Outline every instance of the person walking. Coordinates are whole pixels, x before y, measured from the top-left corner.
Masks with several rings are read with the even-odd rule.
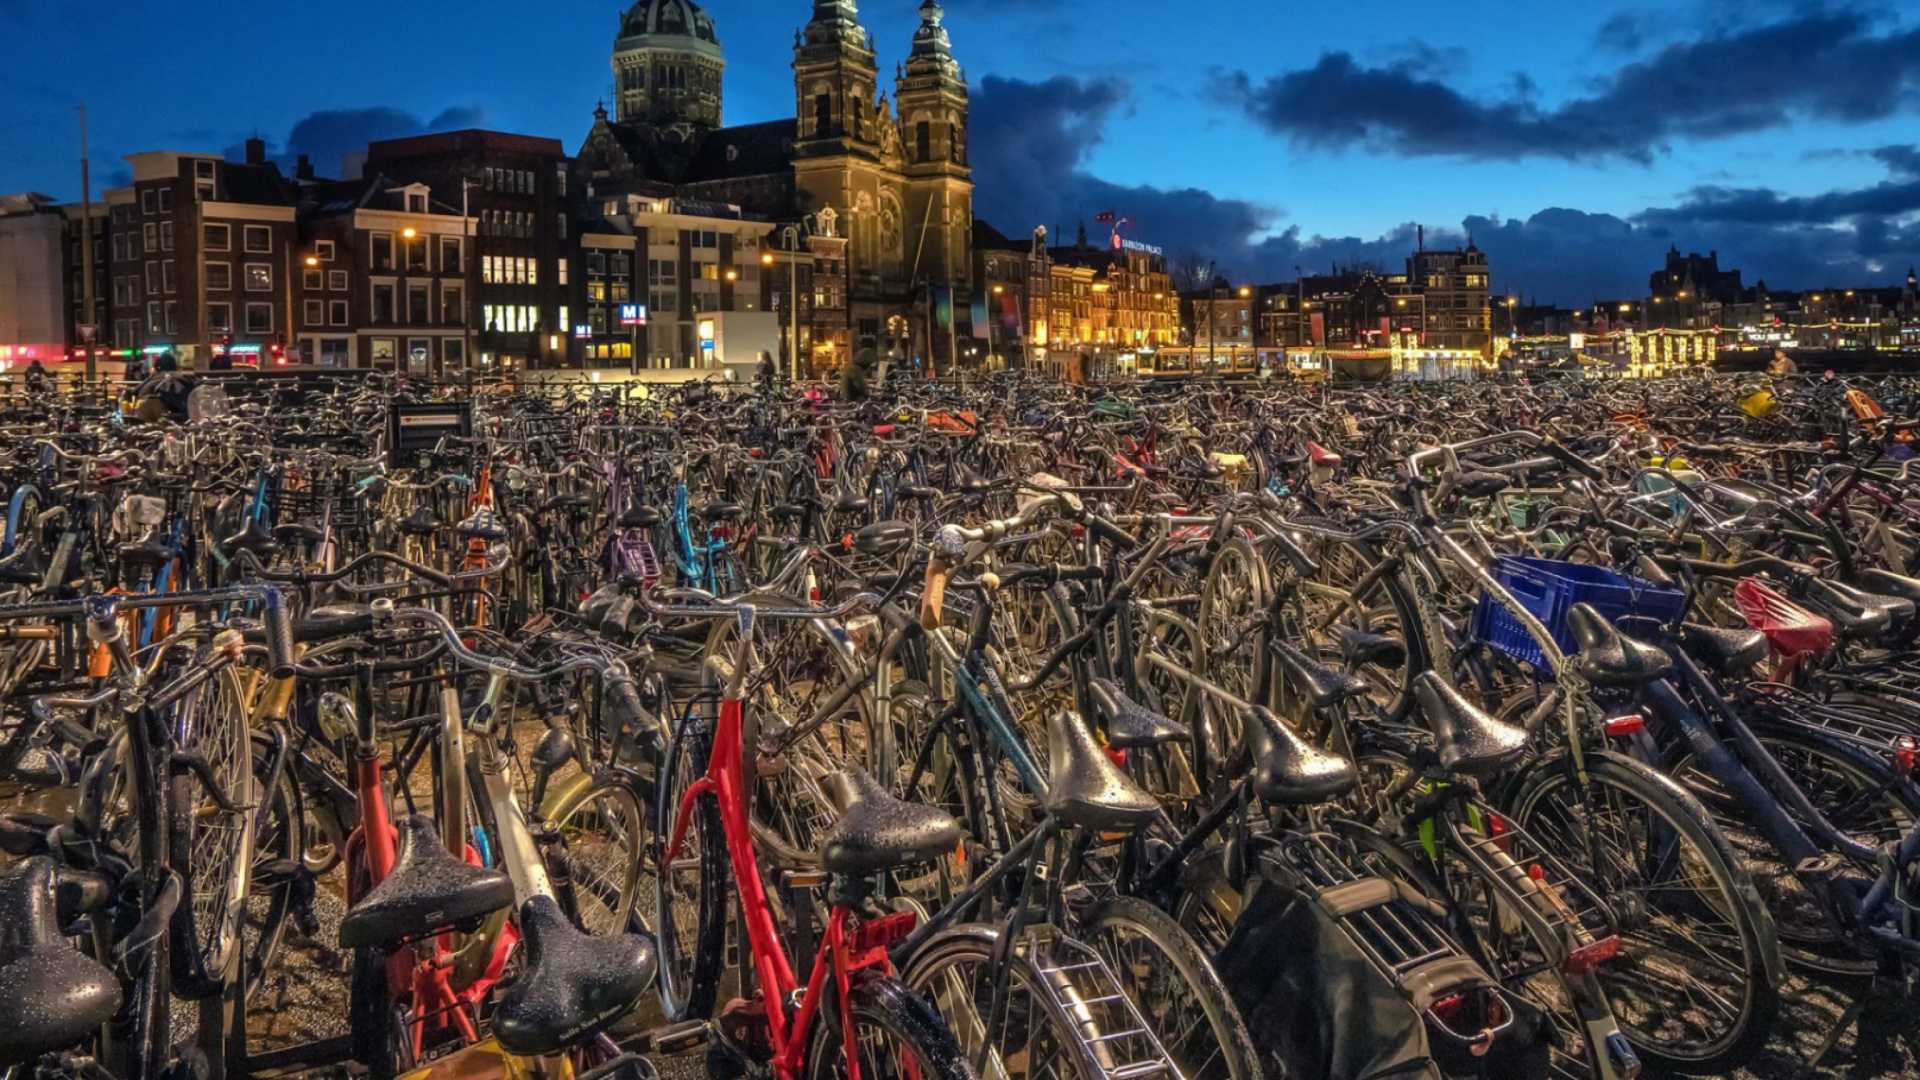
[[[842,374],[841,389],[842,399],[848,401],[865,401],[869,396],[872,379],[878,366],[878,356],[871,347],[864,347],[856,352],[855,357]]]

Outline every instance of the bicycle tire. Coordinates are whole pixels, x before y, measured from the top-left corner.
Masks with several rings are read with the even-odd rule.
[[[848,1010],[859,1041],[858,1074],[864,1080],[972,1080],[972,1072],[958,1040],[930,1004],[893,977],[871,975],[854,982],[841,1009]],[[808,1080],[845,1080],[847,1075],[840,1018],[828,1012],[819,1019],[809,1051]],[[875,1053],[869,1038],[897,1045],[899,1059],[891,1069],[882,1067],[888,1060]]]
[[[1597,893],[1616,903],[1634,902],[1637,918],[1627,926],[1608,911],[1608,929],[1621,937],[1620,957],[1595,969],[1622,1030],[1650,1071],[1663,1074],[1722,1075],[1745,1065],[1765,1046],[1779,1010],[1779,959],[1772,920],[1750,878],[1704,807],[1675,783],[1635,760],[1608,753],[1588,752],[1585,759],[1589,790],[1583,793],[1569,761],[1563,754],[1544,762],[1518,784],[1506,810],[1522,828],[1552,850]],[[1590,853],[1546,819],[1550,798],[1563,791],[1583,806],[1600,805],[1587,792],[1614,792],[1613,800],[1635,799],[1684,842],[1713,887],[1712,899],[1706,901],[1737,940],[1741,957],[1730,984],[1738,987],[1738,1008],[1729,1031],[1697,1046],[1673,1031],[1674,1012],[1656,1004],[1640,1009],[1635,995],[1645,988],[1629,986],[1628,972],[1657,958],[1670,969],[1680,966],[1680,944],[1701,941],[1704,928],[1693,924],[1662,942],[1644,936],[1654,923],[1652,903],[1613,873],[1591,864]],[[1642,1025],[1666,1017],[1659,1036]],[[1628,865],[1646,867],[1648,860],[1635,857]],[[1668,917],[1681,913],[1668,903]]]
[[[1145,1017],[1153,1024],[1162,1046],[1179,1067],[1182,1080],[1259,1080],[1262,1074],[1259,1055],[1244,1021],[1214,967],[1197,944],[1169,915],[1138,897],[1114,897],[1095,904],[1076,921],[1076,934],[1099,951]],[[1191,1037],[1177,1038],[1179,1015],[1170,1024],[1167,1010],[1150,1000],[1131,975],[1168,977],[1182,985],[1206,1022],[1184,1028]],[[1195,1064],[1194,1057],[1208,1049],[1219,1056],[1218,1066],[1210,1057]]]
[[[702,795],[693,805],[684,842],[687,846],[674,868],[662,865],[685,791],[705,772],[711,747],[710,736],[692,720],[680,724],[671,741],[662,770],[655,820],[661,824],[655,845],[654,904],[659,986],[663,1012],[673,1022],[711,1018],[715,1006],[724,956],[730,873],[723,825],[716,796]]]
[[[651,933],[641,914],[641,897],[656,890],[654,883],[642,880],[647,871],[646,858],[651,834],[640,794],[625,777],[611,770],[603,770],[588,787],[546,815],[561,833],[565,860],[573,886],[576,922],[588,933],[601,935],[632,932]]]
[[[1012,952],[1002,963],[995,954],[1000,928],[976,924],[952,927],[929,940],[903,966],[901,980],[931,1003],[967,1059],[982,1075],[1002,1080],[1099,1080],[1072,1049],[1080,1039],[1075,1022],[1046,995],[1033,992],[1042,977],[1024,955]],[[993,982],[1003,978],[1009,987],[1005,1018],[996,1032],[988,1032],[982,1020]],[[993,1069],[978,1070],[990,1043],[998,1065]],[[1057,1066],[1052,1072],[1036,1064],[1036,1057]],[[1022,1053],[1008,1054],[1007,1047],[1021,1047]]]
[[[196,775],[181,771],[171,777],[168,816],[170,862],[182,877],[186,893],[174,916],[173,976],[177,994],[192,1001],[222,993],[234,954],[240,945],[251,878],[255,813],[249,808],[232,814],[213,805]],[[224,787],[227,798],[242,809],[255,804],[253,758],[237,670],[228,666],[177,704],[172,722],[181,748],[201,754]]]
[[[1887,764],[1837,736],[1787,723],[1750,722],[1754,735],[1814,804],[1837,827],[1870,843],[1897,843],[1920,817],[1920,806],[1909,785],[1899,784]],[[1841,977],[1871,977],[1880,966],[1876,958],[1862,956],[1837,936],[1820,911],[1819,903],[1778,856],[1771,842],[1751,829],[1712,778],[1696,771],[1691,753],[1680,753],[1667,766],[1667,774],[1703,804],[1755,878],[1756,885],[1775,922],[1783,955],[1797,966]],[[1902,815],[1903,822],[1868,822],[1858,817],[1859,800],[1836,801],[1833,780],[1853,780],[1857,790],[1871,791],[1884,810]],[[1824,759],[1825,783],[1811,783],[1809,758]],[[1842,813],[1849,802],[1856,813]]]
[[[305,848],[299,801],[291,768],[284,766],[274,790],[268,793],[255,827],[253,864],[257,870],[247,902],[245,978],[245,995],[249,1001],[265,984],[281,944],[294,895],[299,856]],[[255,741],[256,775],[260,774],[267,747]],[[270,867],[275,871],[271,877],[258,872]]]
[[[390,950],[363,947],[354,950],[349,978],[349,1051],[353,1059],[366,1069],[368,1080],[394,1080],[415,1066],[410,1027],[403,1006],[391,996],[389,985]]]

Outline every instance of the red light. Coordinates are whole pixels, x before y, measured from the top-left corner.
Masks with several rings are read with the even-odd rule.
[[[1911,737],[1903,737],[1897,740],[1892,762],[1896,773],[1901,776],[1911,776],[1920,765],[1920,744]]]
[[[1576,950],[1570,955],[1563,966],[1564,973],[1576,976],[1583,975],[1591,971],[1600,964],[1617,956],[1620,946],[1620,939],[1616,936],[1610,936]]]
[[[1602,726],[1607,738],[1625,738],[1641,733],[1645,727],[1644,717],[1636,714],[1607,719]]]

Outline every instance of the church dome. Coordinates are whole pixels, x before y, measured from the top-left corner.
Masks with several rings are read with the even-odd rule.
[[[689,0],[639,0],[627,12],[622,21],[620,36],[623,40],[635,38],[681,38],[710,45],[717,50],[719,43],[713,20],[702,8]]]

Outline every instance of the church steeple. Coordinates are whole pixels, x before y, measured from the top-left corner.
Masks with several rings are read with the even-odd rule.
[[[803,155],[845,153],[857,146],[872,147],[879,143],[874,124],[878,66],[869,35],[859,22],[855,0],[815,0],[812,19],[802,32],[795,49],[794,67],[798,115],[797,150]]]

